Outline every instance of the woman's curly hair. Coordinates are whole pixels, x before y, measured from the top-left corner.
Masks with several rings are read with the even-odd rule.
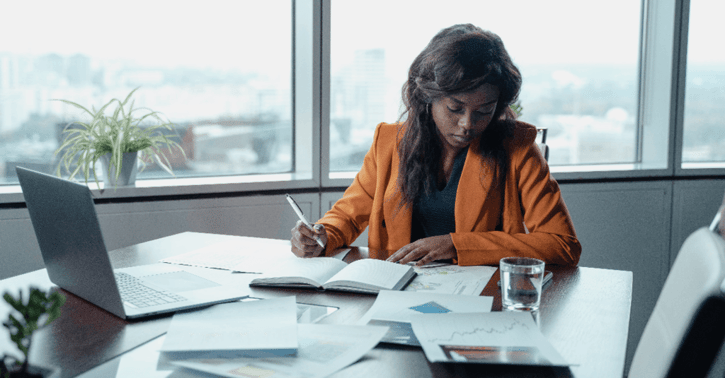
[[[480,138],[478,153],[493,160],[496,164],[493,174],[497,175],[495,182],[500,181],[505,173],[507,158],[502,141],[512,133],[516,115],[509,107],[518,97],[521,85],[521,75],[508,54],[500,38],[495,34],[470,24],[459,24],[441,30],[415,59],[410,67],[408,77],[402,91],[404,110],[401,116],[403,134],[400,138],[399,149],[400,166],[398,180],[398,187],[402,194],[403,204],[413,205],[423,193],[430,193],[436,182],[441,162],[442,147],[430,109],[431,103],[436,99],[477,89],[484,84],[491,84],[499,89],[499,98],[492,120]]]

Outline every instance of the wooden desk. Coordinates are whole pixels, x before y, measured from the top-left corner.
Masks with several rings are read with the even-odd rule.
[[[543,333],[564,358],[581,364],[570,369],[533,368],[482,365],[430,364],[420,348],[381,344],[356,363],[337,373],[334,377],[477,377],[481,376],[622,377],[626,350],[631,301],[632,272],[584,268],[567,268],[549,266],[554,273],[553,282],[547,286],[543,294],[538,320]],[[94,367],[112,364],[119,356],[165,333],[171,318],[166,316],[140,321],[124,321],[64,291],[67,297],[61,316],[48,327],[37,332],[31,350],[31,363],[62,368],[62,377],[73,377],[93,369],[90,373],[103,370]],[[233,237],[229,236],[187,232],[110,252],[114,267],[118,268],[151,263]],[[333,324],[354,324],[372,305],[376,296],[343,293],[261,288],[249,288],[249,294],[256,297],[270,297],[296,295],[298,302],[336,306],[341,308],[319,322]],[[48,289],[52,286],[44,269],[0,281],[0,292],[12,291],[32,285]],[[497,272],[481,294],[494,297],[493,311],[501,311],[500,291],[496,284],[499,278]],[[254,276],[218,271],[230,284],[245,285]],[[15,351],[5,331],[0,338],[0,351]],[[366,249],[354,249],[344,260],[352,260],[366,256]],[[10,307],[2,301],[0,305],[0,319],[5,320]]]

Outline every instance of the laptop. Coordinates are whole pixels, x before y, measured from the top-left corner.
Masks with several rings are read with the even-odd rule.
[[[132,319],[238,300],[247,297],[241,287],[226,286],[195,274],[183,267],[159,263],[113,270],[104,241],[91,193],[88,186],[20,167],[15,167],[49,278],[55,284],[67,291],[92,303],[121,318]]]

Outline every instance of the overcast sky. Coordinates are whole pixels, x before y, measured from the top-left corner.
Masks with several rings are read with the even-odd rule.
[[[289,65],[291,25],[290,4],[289,0],[218,0],[196,1],[126,0],[122,2],[65,0],[61,1],[6,1],[0,20],[0,52],[40,54],[54,52],[63,55],[83,53],[99,58],[134,58],[147,64],[201,66],[225,69],[242,65],[255,70],[273,70]],[[332,56],[343,61],[356,49],[386,47],[386,60],[406,67],[437,31],[452,24],[469,22],[499,34],[517,64],[544,63],[636,63],[641,5],[635,0],[586,1],[576,0],[508,0],[504,1],[412,0],[332,0]],[[699,8],[708,1],[692,1],[690,53],[692,61],[708,60],[725,63],[725,50],[712,48],[721,44],[719,40],[725,33],[721,17],[725,12],[725,1],[709,0],[708,10]]]

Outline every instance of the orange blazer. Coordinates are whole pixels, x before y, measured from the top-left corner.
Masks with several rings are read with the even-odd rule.
[[[568,210],[562,198],[558,184],[551,176],[547,164],[535,142],[536,128],[528,124],[517,121],[513,136],[505,142],[509,160],[504,185],[493,181],[494,162],[476,153],[478,141],[474,141],[468,151],[457,190],[454,209],[455,221],[455,232],[451,234],[457,253],[456,263],[460,265],[498,265],[500,258],[511,256],[535,257],[549,264],[576,265],[580,259],[581,249]],[[325,226],[329,238],[325,252],[349,245],[368,227],[368,247],[372,258],[385,259],[411,241],[412,207],[400,205],[401,196],[397,188],[399,160],[397,147],[402,125],[381,123],[376,129],[372,146],[364,159],[363,166],[342,198],[317,222]]]

